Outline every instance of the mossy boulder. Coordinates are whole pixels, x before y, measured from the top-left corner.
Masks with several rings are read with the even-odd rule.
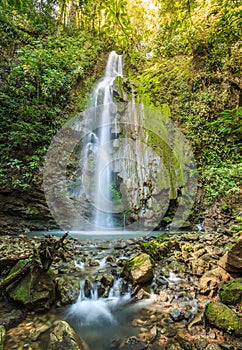
[[[221,300],[224,304],[233,305],[241,304],[242,302],[242,278],[239,278],[235,280],[225,284],[221,287],[219,291],[219,295]]]
[[[33,264],[28,272],[7,287],[6,290],[9,296],[15,301],[27,307],[32,308],[36,310],[44,310],[49,309],[51,305],[55,299],[55,285],[50,275],[39,266],[33,262]],[[14,274],[21,270],[26,261],[20,260],[11,270],[9,275]]]
[[[137,255],[128,261],[128,270],[134,284],[141,284],[146,283],[152,280],[154,274],[153,273],[153,264],[151,259],[149,255],[145,253],[142,253]]]
[[[167,256],[167,255],[171,250],[172,249],[176,247],[176,242],[173,240],[167,239],[169,240],[161,241],[155,239],[148,242],[144,243],[143,242],[143,247],[144,251],[148,254],[155,260],[159,260]]]
[[[6,335],[6,331],[4,326],[0,325],[0,350],[3,350],[4,348],[4,344]]]
[[[211,302],[206,306],[205,313],[206,318],[210,324],[229,333],[234,333],[237,335],[242,335],[242,321],[234,311],[227,306],[219,302]]]

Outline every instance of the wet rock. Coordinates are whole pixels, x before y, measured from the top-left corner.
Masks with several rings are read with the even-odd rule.
[[[116,350],[120,349],[125,350],[142,350],[147,349],[148,345],[144,342],[139,340],[135,337],[131,337],[129,338],[124,338],[116,339],[112,342],[111,347],[111,349]]]
[[[114,245],[114,249],[123,249],[127,247],[127,246],[126,242],[122,241],[117,241]]]
[[[221,300],[224,304],[233,305],[239,304],[242,303],[242,278],[239,278],[235,280],[225,284],[221,287],[219,291],[219,295]]]
[[[84,340],[80,339],[78,336],[74,331],[69,325],[67,322],[63,321],[57,321],[53,330],[50,334],[50,338],[47,350],[87,350],[89,349],[87,345]]]
[[[230,273],[241,274],[242,272],[242,239],[240,239],[236,245],[229,251],[219,260],[218,265]]]
[[[4,326],[0,326],[0,350],[3,350],[5,341],[6,334],[6,330],[5,330]]]
[[[142,284],[151,281],[153,277],[153,265],[151,259],[149,255],[145,253],[144,253],[137,255],[128,261],[128,268],[132,279],[135,285],[136,284]]]
[[[236,313],[227,306],[219,302],[211,302],[206,306],[205,311],[205,315],[210,324],[229,333],[234,333],[238,335],[242,335],[242,320],[238,317]]]
[[[83,287],[84,289],[84,295],[87,299],[88,298],[91,296],[92,285],[89,279],[86,279]]]
[[[169,271],[175,272],[175,273],[179,274],[183,274],[187,272],[187,267],[184,263],[179,261],[174,260],[170,262],[168,266]]]
[[[144,290],[144,289],[137,285],[133,291],[132,292],[131,296],[135,298],[137,300],[141,300],[145,298],[150,298],[150,294]]]
[[[105,250],[110,248],[110,243],[108,242],[103,241],[102,243],[101,241],[101,244],[99,246],[100,249]]]
[[[114,282],[114,276],[112,274],[108,273],[105,274],[101,277],[100,281],[105,287],[110,286],[108,287],[112,287],[112,286]]]
[[[66,276],[57,277],[55,280],[57,284],[57,289],[60,296],[61,304],[65,305],[73,303],[77,299],[80,292],[80,284],[79,279],[76,278],[71,276],[68,276],[64,275]]]
[[[120,349],[125,350],[142,350],[147,349],[148,345],[144,342],[136,339],[135,337],[130,337],[125,343]]]
[[[49,274],[37,266],[32,266],[30,271],[24,275],[21,279],[14,282],[7,287],[6,290],[8,294],[13,300],[22,304],[29,308],[33,308],[36,310],[45,310],[50,308],[55,299],[55,285],[52,279]],[[22,269],[23,263],[25,264],[25,260],[21,260],[10,270],[10,275]]]
[[[171,317],[175,322],[180,321],[184,318],[184,315],[182,311],[178,309],[174,309],[170,311],[170,315]]]
[[[0,325],[4,326],[7,329],[9,329],[15,326],[22,321],[25,317],[25,312],[21,310],[15,309],[14,309],[10,311],[1,312],[0,315]]]

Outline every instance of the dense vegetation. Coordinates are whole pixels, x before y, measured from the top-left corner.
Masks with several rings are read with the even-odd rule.
[[[180,127],[193,146],[200,176],[200,186],[197,203],[199,210],[206,204],[212,204],[215,200],[222,199],[225,210],[230,206],[231,198],[237,198],[241,176],[240,140],[241,128],[242,99],[241,63],[242,9],[241,2],[234,0],[222,0],[202,1],[198,0],[160,1],[155,2],[123,0],[92,1],[56,0],[39,1],[35,0],[0,0],[0,43],[1,47],[0,68],[0,126],[2,131],[0,157],[0,179],[2,190],[9,191],[15,189],[24,193],[34,186],[39,186],[42,161],[52,137],[66,120],[83,109],[87,103],[87,96],[95,80],[101,75],[107,54],[112,48],[124,54],[128,85],[134,88],[138,97],[146,104],[157,108],[164,103],[168,103],[171,109],[174,122]]]

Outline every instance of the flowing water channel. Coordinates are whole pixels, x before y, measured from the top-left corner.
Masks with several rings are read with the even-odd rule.
[[[76,247],[84,252],[82,257],[79,253],[76,257],[75,265],[80,272],[80,293],[75,303],[54,310],[56,319],[66,320],[79,336],[85,340],[91,350],[107,350],[116,349],[111,345],[113,341],[117,341],[117,339],[137,335],[138,329],[132,326],[132,321],[137,318],[144,309],[153,303],[153,298],[144,299],[135,301],[131,295],[131,288],[125,284],[123,278],[115,275],[107,294],[101,297],[99,295],[99,290],[100,284],[96,280],[100,277],[112,272],[112,265],[115,270],[119,261],[128,259],[134,254],[127,253],[127,255],[114,247],[117,242],[123,242],[124,237],[128,240],[137,239],[137,235],[144,236],[145,232],[114,231],[107,233],[108,239],[103,239],[105,232],[75,232],[69,232],[70,237],[78,239],[81,244]],[[61,231],[51,231],[48,232],[58,236],[64,233]],[[42,235],[42,232],[32,232],[31,236]],[[114,264],[108,262],[112,255]],[[90,265],[89,258],[93,259]]]

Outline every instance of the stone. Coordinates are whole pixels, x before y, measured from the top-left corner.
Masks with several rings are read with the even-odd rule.
[[[57,284],[57,289],[60,296],[61,304],[64,305],[70,304],[74,302],[75,302],[79,295],[80,291],[80,280],[72,276],[70,276],[64,275],[66,276],[57,277],[55,280]]]
[[[234,305],[241,304],[242,302],[242,278],[239,278],[235,280],[227,283],[222,286],[219,291],[219,295],[222,302],[223,303],[227,305]]]
[[[221,348],[218,344],[214,343],[212,343],[208,345],[205,350],[220,350]]]
[[[131,277],[135,285],[136,284],[141,284],[146,283],[152,280],[154,274],[153,273],[153,265],[151,259],[149,255],[145,253],[142,253],[137,255],[128,261],[128,266]]]
[[[223,304],[220,302],[211,302],[206,306],[205,310],[205,314],[206,318],[210,324],[229,333],[234,333],[237,335],[242,335],[242,321],[234,311],[227,306]]]
[[[178,321],[182,320],[184,317],[184,315],[182,311],[178,309],[174,309],[170,311],[170,315],[173,320],[177,322]]]
[[[230,279],[231,277],[226,271],[219,267],[218,268],[205,272],[205,274],[200,278],[199,283],[199,289],[201,294],[210,294],[210,295],[216,292],[223,281],[225,282],[226,281]]]
[[[9,296],[15,301],[20,303],[29,308],[37,310],[46,310],[50,308],[55,299],[55,285],[52,279],[48,273],[38,266],[32,266],[30,271],[25,274],[22,278],[10,284],[6,289]],[[10,274],[14,273],[20,269],[20,271],[25,260],[19,260],[17,264],[11,269]]]
[[[50,334],[50,338],[47,350],[89,350],[88,346],[84,340],[80,338],[70,326],[67,322],[63,321],[56,321],[54,327],[53,331]]]
[[[0,350],[3,350],[4,348],[4,344],[6,336],[6,331],[4,326],[0,326]]]
[[[224,269],[228,272],[230,273],[241,274],[242,272],[242,239],[240,239],[234,246],[234,247],[227,252],[218,262],[218,266],[222,267]]]
[[[26,314],[23,310],[17,309],[13,309],[11,310],[5,310],[3,313],[1,309],[0,316],[0,325],[4,326],[7,330],[14,327],[22,321],[23,321],[26,316]]]
[[[143,245],[145,252],[151,256],[154,260],[158,260],[162,259],[167,256],[170,251],[174,248],[177,247],[179,250],[179,247],[177,243],[173,240],[169,239],[162,242],[157,241],[159,240],[153,239],[155,240],[151,240],[148,242],[143,243]]]
[[[168,327],[164,329],[165,332],[165,336],[169,338],[172,338],[176,336],[177,332],[178,331],[174,328]]]
[[[119,242],[119,241],[114,244],[114,249],[123,249],[127,247],[127,246],[126,242],[122,241]]]
[[[100,281],[106,288],[107,286],[112,287],[114,282],[114,276],[110,273],[106,273],[101,277]]]

